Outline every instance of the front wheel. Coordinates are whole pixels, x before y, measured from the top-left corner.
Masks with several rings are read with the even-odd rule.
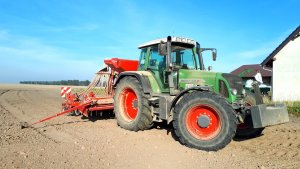
[[[235,114],[233,108],[227,103],[225,99],[213,93],[209,92],[201,92],[199,91],[186,94],[183,97],[175,107],[174,112],[174,119],[173,123],[176,135],[178,136],[180,142],[185,145],[189,147],[195,148],[208,151],[216,151],[226,146],[231,141],[235,134],[236,130],[237,122]]]

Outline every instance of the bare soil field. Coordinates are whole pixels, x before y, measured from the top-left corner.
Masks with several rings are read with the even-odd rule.
[[[34,128],[20,129],[19,121],[26,121],[31,123],[43,118],[54,114],[60,111],[61,107],[60,86],[16,85],[0,85],[0,168],[104,168],[153,169],[161,168],[165,169],[210,168],[300,168],[300,118],[290,117],[290,122],[285,124],[271,127],[265,129],[262,136],[253,139],[243,140],[234,140],[225,148],[216,152],[207,152],[194,149],[188,148],[180,144],[172,134],[172,127],[164,125],[155,127],[151,130],[136,132],[127,131],[118,127],[116,121],[113,116],[106,116],[90,120],[72,116],[62,116],[35,126]]]

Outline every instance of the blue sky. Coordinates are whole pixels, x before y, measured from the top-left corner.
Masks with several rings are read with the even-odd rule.
[[[27,0],[0,0],[0,83],[17,83],[23,80],[66,80],[70,79],[91,80],[95,72],[103,66],[103,59],[114,57],[133,59],[138,59],[139,53],[137,46],[142,43],[157,38],[165,37],[169,35],[189,37],[199,41],[202,47],[215,47],[218,51],[218,57],[216,62],[212,62],[211,56],[205,58],[206,66],[212,65],[214,71],[229,72],[243,64],[254,64],[259,63],[273,51],[299,24],[300,19],[299,0],[266,0],[262,1],[258,0],[215,1],[187,0],[183,1],[171,0],[94,0]]]

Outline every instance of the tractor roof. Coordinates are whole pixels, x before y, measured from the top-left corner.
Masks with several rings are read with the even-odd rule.
[[[192,39],[181,37],[173,37],[175,36],[171,37],[171,42],[175,42],[189,44],[196,45],[196,41]],[[142,48],[150,46],[161,43],[162,42],[166,43],[167,42],[167,38],[159,38],[161,39],[156,39],[142,44],[138,46],[138,48]]]

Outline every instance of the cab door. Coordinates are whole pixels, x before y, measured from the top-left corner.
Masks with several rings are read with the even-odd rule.
[[[169,91],[168,82],[168,77],[166,73],[166,56],[159,55],[157,46],[152,46],[151,48],[150,46],[149,56],[149,60],[147,70],[151,72],[154,76],[161,89],[162,92],[167,92]]]

